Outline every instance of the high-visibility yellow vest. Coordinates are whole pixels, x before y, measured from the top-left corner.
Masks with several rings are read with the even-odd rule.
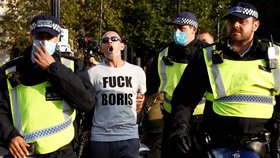
[[[202,99],[199,103],[194,110],[193,115],[202,115],[204,111],[205,103],[206,99],[204,98],[202,98]]]
[[[175,88],[179,82],[184,71],[187,65],[187,63],[179,63],[173,62],[173,65],[166,65],[162,58],[168,55],[168,47],[159,53],[158,62],[158,72],[160,80],[159,92],[162,92],[164,97],[163,106],[164,110],[169,113],[171,113],[171,101],[173,93],[173,92]],[[194,112],[194,115],[202,114],[203,112],[204,106],[204,102],[201,102],[201,104],[197,106],[197,107]]]
[[[15,127],[20,133],[24,138],[27,143],[35,143],[36,154],[44,154],[49,153],[55,151],[61,147],[71,142],[74,137],[74,131],[73,122],[75,118],[76,113],[74,109],[69,106],[67,102],[61,99],[60,96],[56,96],[55,93],[52,93],[56,99],[45,101],[48,97],[45,95],[49,95],[46,90],[47,88],[52,86],[48,81],[32,86],[27,86],[20,84],[13,88],[7,79],[8,90],[10,98],[10,102],[12,115],[13,123]],[[62,63],[74,70],[74,61],[68,59],[62,58]],[[6,74],[11,72],[16,71],[16,65],[6,69]]]
[[[279,67],[274,69],[264,70],[264,68],[267,68],[268,61],[264,59],[245,61],[240,61],[225,59],[223,59],[223,63],[217,64],[213,64],[212,51],[215,50],[215,44],[214,46],[210,46],[203,49],[204,57],[211,86],[213,93],[206,92],[206,99],[213,102],[213,108],[214,112],[220,115],[225,116],[239,117],[250,118],[262,118],[266,119],[271,118],[273,112],[274,100],[274,95],[279,94],[280,81],[280,74]],[[279,46],[274,45],[278,62],[279,66]]]

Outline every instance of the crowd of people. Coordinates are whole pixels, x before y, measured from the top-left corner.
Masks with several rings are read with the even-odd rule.
[[[30,35],[32,43],[24,50],[23,55],[8,62],[0,67],[0,156],[19,158],[33,157],[46,158],[136,158],[145,156],[145,158],[275,158],[280,157],[280,110],[279,105],[280,83],[280,45],[271,39],[262,39],[256,36],[256,32],[260,26],[260,22],[257,8],[253,5],[245,2],[238,2],[231,5],[227,13],[223,18],[226,22],[226,38],[216,43],[213,33],[206,31],[199,31],[199,23],[196,15],[191,12],[181,12],[170,22],[166,23],[167,27],[173,27],[173,41],[164,46],[157,55],[150,59],[145,70],[124,60],[121,55],[126,45],[117,31],[108,31],[104,33],[97,47],[102,54],[102,61],[83,61],[73,55],[74,53],[67,44],[59,42],[61,30],[58,19],[48,14],[35,15],[30,25]],[[150,151],[144,155],[139,154],[141,144],[146,144]]]

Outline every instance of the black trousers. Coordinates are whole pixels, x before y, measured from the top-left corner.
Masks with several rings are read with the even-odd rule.
[[[111,142],[103,142],[91,141],[90,144],[91,154],[91,158],[138,158],[139,156],[139,152],[140,144],[139,139],[130,139],[128,140],[117,141]]]

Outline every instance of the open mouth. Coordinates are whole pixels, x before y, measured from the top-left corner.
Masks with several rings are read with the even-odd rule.
[[[113,47],[111,45],[108,49],[109,52],[112,52],[113,51]]]

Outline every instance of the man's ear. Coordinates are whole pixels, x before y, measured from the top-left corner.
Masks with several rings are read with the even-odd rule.
[[[123,43],[121,43],[121,50],[124,50],[125,46],[125,44]]]
[[[257,20],[253,22],[253,30],[256,31],[257,31],[257,30],[260,25],[260,21],[258,20]]]
[[[198,29],[195,27],[193,27],[193,30],[196,35]]]

